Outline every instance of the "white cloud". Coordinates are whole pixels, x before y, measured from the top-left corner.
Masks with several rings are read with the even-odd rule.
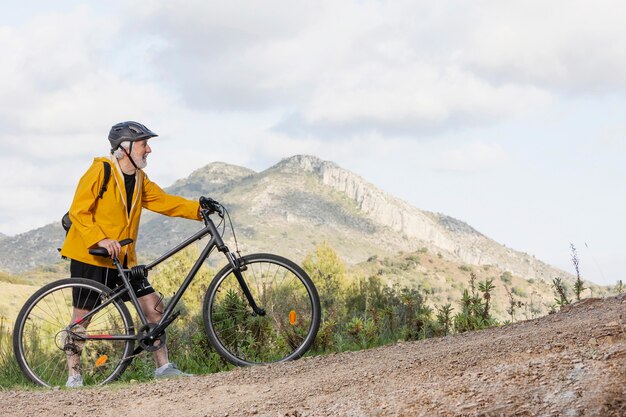
[[[0,48],[3,52],[3,64],[0,68],[0,138],[2,171],[0,178],[2,201],[0,205],[0,231],[11,234],[47,224],[67,210],[77,181],[94,156],[107,154],[108,149],[107,134],[111,125],[120,120],[132,119],[158,121],[176,113],[179,104],[169,90],[147,78],[135,76],[146,64],[146,56],[137,55],[120,70],[120,57],[133,52],[135,48],[121,48],[121,53],[115,54],[110,47],[125,38],[126,33],[119,30],[123,22],[94,12],[86,6],[81,6],[64,13],[43,14],[26,20],[21,25],[0,27]]]
[[[323,1],[310,5],[293,1],[288,4],[197,2],[191,7],[171,8],[153,1],[143,24],[167,41],[168,47],[159,50],[154,58],[163,74],[177,84],[189,104],[199,108],[250,111],[261,109],[283,109],[290,122],[278,125],[285,132],[310,132],[315,135],[372,131],[403,132],[416,136],[433,131],[478,124],[491,124],[531,111],[540,111],[557,95],[574,90],[583,93],[621,84],[626,63],[625,31],[619,17],[625,6],[618,2],[585,3],[532,1],[521,3],[484,1],[473,5],[454,2],[343,2]]]
[[[6,56],[0,71],[0,116],[5,130],[15,129],[45,132],[91,132],[99,122],[130,114],[147,117],[163,114],[165,108],[180,107],[179,96],[194,109],[248,113],[279,109],[290,122],[273,121],[279,129],[339,137],[375,131],[421,137],[433,131],[498,122],[531,111],[539,111],[561,93],[575,90],[582,93],[624,85],[626,65],[625,29],[620,18],[625,7],[621,2],[604,1],[591,5],[584,2],[505,2],[483,1],[473,5],[454,2],[355,2],[242,2],[192,1],[179,8],[163,1],[131,1],[117,18],[97,14],[85,5],[68,13],[39,15],[21,26],[0,28],[0,45]]]
[[[382,67],[362,68],[346,72],[320,86],[303,112],[305,121],[310,125],[323,124],[349,125],[374,128],[382,125],[388,129],[407,132],[464,126],[486,123],[513,116],[520,112],[546,105],[550,99],[550,95],[531,86],[510,85],[494,86],[459,68],[438,68],[430,65],[416,64],[411,66],[388,68]]]
[[[110,32],[106,31],[102,21],[89,14],[87,8],[79,8],[66,15],[52,14],[35,17],[22,26],[4,27],[0,30],[0,48],[3,52],[3,64],[0,68],[0,88],[3,98],[0,108],[0,114],[14,125],[29,129],[32,123],[29,117],[33,106],[42,105],[42,101],[48,97],[71,87],[82,80],[83,75],[99,65],[94,55],[101,41],[104,41]],[[55,130],[58,124],[54,123],[47,128]]]
[[[0,156],[0,164],[3,168],[0,172],[0,180],[2,197],[0,201],[0,230],[6,234],[14,234],[37,228],[49,223],[54,219],[58,219],[68,208],[71,202],[76,184],[83,173],[91,162],[90,159],[77,160],[68,158],[64,160],[49,161],[22,156]]]
[[[479,6],[471,9],[467,17],[472,23],[471,30],[467,30],[465,45],[455,56],[459,62],[483,76],[499,82],[523,82],[533,84],[549,90],[580,94],[598,91],[611,92],[618,87],[623,95],[626,85],[626,42],[624,20],[626,13],[626,3],[620,1],[604,0],[591,3],[583,1],[558,1],[546,2],[536,0],[520,2],[485,1]]]
[[[437,169],[465,173],[479,172],[499,167],[506,163],[509,158],[500,145],[478,142],[474,142],[450,149],[448,149],[443,152],[437,165]]]

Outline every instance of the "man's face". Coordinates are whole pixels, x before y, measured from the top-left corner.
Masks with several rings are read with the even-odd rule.
[[[145,168],[147,165],[147,154],[151,153],[151,149],[148,143],[148,138],[140,141],[134,142],[131,153],[130,154],[137,167],[141,169]]]

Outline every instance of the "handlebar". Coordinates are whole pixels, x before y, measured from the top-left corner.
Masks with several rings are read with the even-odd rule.
[[[217,213],[223,218],[223,208],[221,204],[212,198],[202,196],[199,198],[199,202],[202,209],[210,211],[208,214]]]

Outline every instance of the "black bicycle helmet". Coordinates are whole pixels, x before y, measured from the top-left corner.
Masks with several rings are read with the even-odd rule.
[[[119,148],[122,142],[127,141],[133,142],[158,136],[157,134],[153,132],[145,126],[139,123],[132,121],[125,121],[127,122],[122,122],[115,125],[111,128],[108,138],[110,142],[112,152]]]

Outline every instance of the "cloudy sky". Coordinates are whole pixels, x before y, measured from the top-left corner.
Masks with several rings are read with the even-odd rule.
[[[261,171],[287,156],[304,153],[331,160],[419,208],[454,216],[503,244],[528,253],[571,272],[569,243],[577,245],[584,278],[609,285],[626,278],[626,24],[626,3],[619,1],[388,1],[174,1],[140,0],[96,2],[62,1],[0,2],[0,167],[0,234],[16,235],[59,219],[69,206],[76,182],[94,156],[107,154],[109,126],[121,120],[139,120],[161,135],[153,141],[148,173],[164,187],[211,161],[224,161]]]

